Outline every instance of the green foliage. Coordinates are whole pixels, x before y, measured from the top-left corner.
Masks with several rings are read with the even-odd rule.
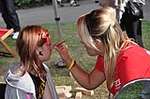
[[[32,0],[15,0],[15,4],[20,7],[21,6],[26,6],[30,4]]]
[[[127,86],[121,91],[120,90],[120,95],[119,93],[116,99],[141,99],[141,96],[140,96],[142,92],[142,91],[144,88],[143,82],[144,83],[143,81],[138,81],[140,82],[136,82],[131,84]]]
[[[143,26],[142,35],[144,43],[144,47],[148,49],[149,51],[150,49],[150,21],[145,21],[145,19],[143,22]]]
[[[46,5],[51,3],[51,0],[15,0],[15,3],[16,7],[21,8],[25,8],[26,6],[26,8],[38,6],[42,5]]]

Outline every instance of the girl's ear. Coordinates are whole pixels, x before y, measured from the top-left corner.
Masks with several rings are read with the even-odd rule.
[[[43,56],[43,54],[42,47],[38,47],[36,50],[36,54],[39,56]]]

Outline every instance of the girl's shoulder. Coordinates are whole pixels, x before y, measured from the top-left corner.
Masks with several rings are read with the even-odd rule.
[[[44,68],[46,71],[47,73],[49,71],[49,67],[44,63],[43,64]]]
[[[24,70],[23,66],[20,65],[20,63],[13,63],[8,66],[10,67],[8,72],[10,72],[15,75],[18,76],[23,76],[24,72]]]

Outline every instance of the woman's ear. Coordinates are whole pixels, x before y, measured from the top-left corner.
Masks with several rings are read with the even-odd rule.
[[[97,39],[95,39],[95,42],[96,46],[100,44],[101,45],[102,44],[101,40]]]
[[[102,51],[104,51],[104,47],[102,41],[98,39],[95,39],[95,43],[96,47]]]

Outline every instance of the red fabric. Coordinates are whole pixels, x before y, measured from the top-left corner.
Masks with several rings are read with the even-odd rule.
[[[104,60],[102,56],[98,56],[97,61],[95,67],[97,69],[102,72],[104,72]]]
[[[146,53],[145,49],[142,48],[137,45],[132,44],[131,46],[130,44],[130,47],[126,49],[122,49],[120,52],[119,57],[118,55],[117,62],[115,72],[115,79],[112,89],[109,91],[113,94],[115,94],[122,86],[126,84],[130,81],[141,78],[150,78],[150,55]],[[96,62],[101,64],[96,64],[96,68],[101,71],[104,71],[104,66],[102,62]],[[101,61],[98,57],[98,60],[96,61]]]
[[[0,28],[0,37],[1,37],[9,30],[5,28]]]

